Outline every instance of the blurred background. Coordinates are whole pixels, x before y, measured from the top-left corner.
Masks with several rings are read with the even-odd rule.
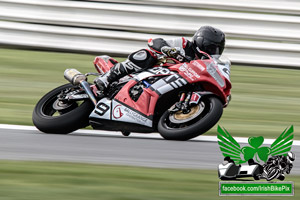
[[[223,126],[234,136],[263,136],[267,138],[276,138],[288,126],[295,125],[295,139],[300,139],[298,128],[300,123],[300,2],[295,0],[216,0],[212,1],[202,0],[90,0],[0,0],[0,124],[32,125],[31,116],[35,104],[45,93],[66,82],[63,77],[63,73],[66,68],[76,68],[83,73],[95,71],[92,63],[95,56],[104,54],[116,57],[119,61],[124,60],[128,54],[142,48],[147,48],[147,39],[160,37],[164,38],[185,37],[189,40],[197,29],[204,25],[214,26],[224,31],[226,35],[226,47],[224,53],[232,62],[231,77],[233,87],[231,104],[225,109],[219,125]],[[171,172],[150,170],[144,177],[146,169],[127,169],[128,176],[118,174],[121,168],[115,167],[104,183],[93,179],[95,184],[113,185],[112,176],[121,184],[100,190],[106,194],[102,199],[172,199],[184,199],[186,192],[190,192],[187,199],[198,199],[202,193],[208,195],[208,199],[216,199],[218,180],[214,171],[187,171]],[[86,171],[79,165],[72,165],[73,172],[66,172],[64,168],[70,168],[69,164],[37,163],[14,163],[3,161],[0,168],[1,177],[5,177],[0,183],[0,194],[7,194],[7,198],[14,193],[14,188],[19,188],[20,196],[15,194],[17,199],[29,195],[28,199],[37,199],[53,192],[64,194],[64,198],[70,197],[74,187],[85,194],[92,193],[89,198],[97,197],[99,188],[90,188],[92,177],[102,178],[107,175],[89,173],[87,169],[100,171],[110,167],[102,166],[85,166]],[[153,195],[149,185],[168,184],[170,180],[179,183],[160,191],[157,195]],[[130,191],[136,194],[125,197],[112,195],[114,190]],[[31,192],[37,187],[46,192],[30,196],[26,191],[26,186]],[[60,186],[57,182],[56,176],[67,176],[62,183],[66,190],[59,190]],[[200,193],[197,185],[208,179],[211,180]],[[216,126],[204,135],[217,135]],[[139,189],[125,188],[127,181]],[[50,175],[41,170],[44,166],[51,171]],[[27,175],[38,171],[36,179]],[[39,175],[44,175],[47,181],[43,182]],[[23,187],[21,183],[28,183],[29,178],[33,181]],[[145,179],[145,184],[141,183],[139,179]],[[24,170],[19,170],[18,165],[22,166]],[[77,199],[83,199],[78,193]],[[77,175],[85,175],[80,179]],[[86,184],[83,188],[79,183]],[[149,178],[154,182],[148,183]],[[195,172],[200,175],[195,177]],[[165,179],[160,177],[165,174]],[[20,176],[14,176],[18,172]]]
[[[225,54],[229,56],[234,63],[257,65],[282,66],[292,68],[299,67],[299,57],[300,21],[298,16],[300,12],[300,2],[288,0],[230,0],[226,1],[218,0],[213,1],[197,0],[133,0],[129,1],[113,0],[96,0],[92,1],[84,0],[79,1],[57,0],[0,0],[1,34],[1,44],[22,46],[41,49],[93,53],[105,53],[105,54],[126,56],[137,49],[146,47],[146,41],[150,38],[162,37],[167,38],[179,36],[191,37],[201,25],[209,25],[218,27],[226,33],[227,38]]]

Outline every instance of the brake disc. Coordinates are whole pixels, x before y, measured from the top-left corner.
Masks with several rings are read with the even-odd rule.
[[[196,105],[191,108],[189,113],[184,114],[182,111],[178,111],[175,113],[169,115],[169,118],[170,122],[177,124],[181,124],[189,121],[194,119],[200,115],[203,111],[205,107],[205,105],[202,101],[201,104]]]
[[[70,103],[65,103],[61,101],[58,99],[53,103],[52,107],[57,111],[58,111],[67,110],[65,109],[72,107],[70,106],[74,106],[74,102]]]

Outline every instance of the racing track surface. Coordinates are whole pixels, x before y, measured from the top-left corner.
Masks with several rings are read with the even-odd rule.
[[[222,162],[223,158],[216,142],[195,140],[189,141],[169,141],[158,138],[160,137],[146,138],[142,138],[134,136],[124,137],[119,134],[104,135],[92,133],[85,133],[90,131],[71,133],[70,135],[64,135],[44,134],[36,130],[19,130],[4,128],[0,128],[0,159],[5,160],[28,160],[51,161],[78,162],[141,166],[153,167],[211,169],[216,169],[216,174],[218,164]],[[296,155],[296,160],[291,174],[300,174],[300,155],[300,147],[298,144],[293,146],[292,150]]]

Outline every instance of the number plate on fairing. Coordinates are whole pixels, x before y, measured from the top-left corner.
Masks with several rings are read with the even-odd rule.
[[[103,98],[98,102],[96,107],[92,113],[90,114],[90,118],[106,119],[107,120],[119,121],[132,123],[139,124],[150,127],[152,127],[152,120],[142,115],[130,108],[123,105],[116,101],[112,101],[107,98]]]
[[[97,105],[93,111],[90,115],[89,117],[92,118],[97,118],[110,120],[111,118],[110,114],[111,106],[111,100],[108,99],[108,98],[104,98],[100,100],[97,104]]]

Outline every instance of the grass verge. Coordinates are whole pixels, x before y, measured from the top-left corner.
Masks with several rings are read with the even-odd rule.
[[[283,130],[290,125],[295,125],[295,133],[300,125],[300,70],[292,70],[265,68],[238,66],[232,66],[232,73],[231,77],[233,85],[232,94],[233,98],[228,108],[224,109],[224,113],[219,123],[227,129],[233,136],[263,136],[267,138],[274,138],[280,135]],[[78,54],[47,52],[22,50],[4,49],[0,49],[0,123],[28,125],[32,125],[31,118],[32,111],[36,102],[46,93],[56,87],[67,82],[63,77],[63,73],[66,68],[76,68],[83,73],[95,71],[92,62],[95,56]],[[210,135],[218,134],[215,127],[205,134]],[[296,139],[300,139],[300,134],[294,134]]]
[[[0,199],[37,200],[67,199],[75,200],[90,199],[113,200],[151,200],[155,199],[164,200],[220,199],[241,199],[241,197],[218,197],[218,179],[216,170],[199,170],[167,169],[149,168],[118,166],[68,163],[41,162],[13,161],[0,161]],[[300,176],[295,176],[287,175],[287,181],[294,181],[295,185],[300,184]],[[282,199],[282,197],[243,197],[243,199]],[[287,197],[290,199],[300,199],[300,194],[295,190],[295,197]]]

